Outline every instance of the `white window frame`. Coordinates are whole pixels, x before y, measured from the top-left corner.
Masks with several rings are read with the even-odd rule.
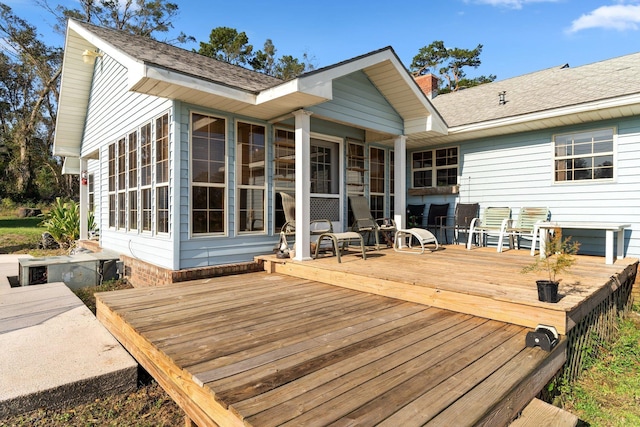
[[[153,146],[154,136],[153,125],[152,121],[147,121],[139,127],[139,132],[138,143],[140,148],[139,155],[139,172],[140,192],[138,208],[139,222],[139,231],[144,234],[153,234],[153,194],[154,166],[154,151]],[[149,132],[147,144],[149,148],[149,161],[147,165],[143,165],[143,157],[142,130],[149,125]],[[148,182],[143,182],[144,170],[145,166],[149,168],[149,173]],[[148,194],[150,207],[145,210],[145,194]],[[149,211],[149,221],[148,228],[145,228],[145,214]]]
[[[236,229],[236,234],[267,234],[267,195],[268,189],[267,185],[269,172],[267,167],[269,160],[268,146],[269,130],[267,124],[244,120],[235,120],[235,150],[236,156],[235,187],[236,199],[238,202],[235,207]],[[241,123],[245,125],[261,127],[264,129],[264,154],[263,165],[264,181],[263,185],[247,184],[242,184],[242,162],[238,128]],[[262,203],[262,207],[263,225],[261,230],[240,230],[240,197],[242,190],[258,190],[263,192]]]
[[[222,114],[218,114],[190,109],[189,114],[189,220],[189,234],[191,238],[227,237],[229,232],[228,222],[229,210],[228,212],[229,174],[229,123],[231,118]],[[223,232],[193,233],[193,189],[194,185],[193,178],[193,114],[211,117],[225,121],[224,128],[224,146],[225,150],[224,161],[225,178],[223,184],[215,183],[198,183],[198,186],[207,187],[222,188],[224,192],[223,201],[223,213],[222,217],[223,225]]]
[[[172,133],[171,124],[171,116],[170,112],[165,112],[153,118],[153,123],[152,166],[152,173],[155,172],[155,190],[152,197],[155,197],[155,207],[152,200],[152,212],[155,213],[155,227],[153,227],[157,235],[169,235],[171,228],[171,187],[169,187],[171,170],[171,157],[170,153],[171,147],[171,137]],[[166,139],[166,161],[166,172],[167,176],[165,181],[159,182],[158,167],[158,146],[159,140],[158,121],[163,119],[166,116],[167,123],[167,134],[162,137]],[[159,230],[160,224],[160,201],[158,195],[160,189],[165,189],[167,193],[166,207],[167,219],[167,231]]]
[[[552,175],[551,180],[554,185],[586,185],[615,182],[617,179],[617,127],[613,126],[609,127],[605,127],[568,132],[557,133],[552,136],[551,147],[551,167]],[[564,180],[560,181],[556,179],[557,177],[556,162],[568,159],[593,158],[607,155],[612,156],[612,172],[611,177],[603,178],[579,179]],[[572,135],[576,135],[593,134],[602,131],[611,131],[612,135],[612,149],[611,151],[580,155],[556,156],[556,138]]]
[[[423,150],[418,150],[411,152],[410,158],[411,166],[411,188],[429,188],[446,187],[458,184],[460,169],[460,150],[459,146],[448,146],[446,147],[441,147]],[[436,161],[437,152],[443,150],[449,150],[451,149],[456,149],[457,153],[456,157],[457,159],[455,167],[456,171],[455,175],[456,177],[456,183],[454,184],[438,185],[437,176],[437,171],[444,170],[454,169],[453,165],[446,165],[438,166]],[[432,158],[432,167],[414,167],[413,155],[419,153],[423,153],[426,152],[431,152]],[[421,186],[417,187],[415,183],[415,172],[431,171],[431,178],[432,186]]]

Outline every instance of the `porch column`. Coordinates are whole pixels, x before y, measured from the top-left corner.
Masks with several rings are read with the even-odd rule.
[[[80,225],[79,236],[80,240],[86,240],[89,238],[88,233],[88,205],[89,201],[88,180],[88,162],[85,158],[80,158],[80,178],[79,195]]]
[[[397,227],[402,229],[406,228],[406,197],[407,193],[406,164],[406,143],[407,137],[404,135],[399,135],[394,141],[394,211],[394,220]]]
[[[310,252],[310,140],[310,117],[312,113],[304,110],[298,110],[293,113],[295,120],[295,199],[296,203],[295,216],[296,225],[295,234],[296,249],[294,259],[299,261],[311,259]]]

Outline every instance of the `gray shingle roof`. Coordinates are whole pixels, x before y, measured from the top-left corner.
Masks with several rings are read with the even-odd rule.
[[[145,37],[135,36],[122,31],[99,27],[91,24],[75,21],[80,25],[114,47],[134,58],[143,62],[226,86],[254,93],[282,83],[282,80],[238,66],[233,65]]]
[[[432,102],[450,127],[465,125],[545,111],[628,95],[640,93],[640,52],[574,68],[563,66],[559,66],[513,78],[482,85],[435,97]],[[499,105],[499,93],[505,91],[506,104]]]

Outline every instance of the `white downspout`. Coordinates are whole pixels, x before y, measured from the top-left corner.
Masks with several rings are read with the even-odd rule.
[[[295,195],[296,207],[295,211],[296,231],[295,237],[296,247],[294,259],[300,261],[311,259],[310,252],[310,212],[309,208],[310,204],[310,117],[312,113],[304,110],[298,110],[293,113],[295,120]]]

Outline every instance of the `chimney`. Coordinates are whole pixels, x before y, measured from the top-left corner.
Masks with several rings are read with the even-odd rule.
[[[438,78],[434,75],[430,73],[430,74],[423,75],[417,76],[414,78],[416,82],[422,91],[426,94],[429,99],[435,98],[438,92]]]

